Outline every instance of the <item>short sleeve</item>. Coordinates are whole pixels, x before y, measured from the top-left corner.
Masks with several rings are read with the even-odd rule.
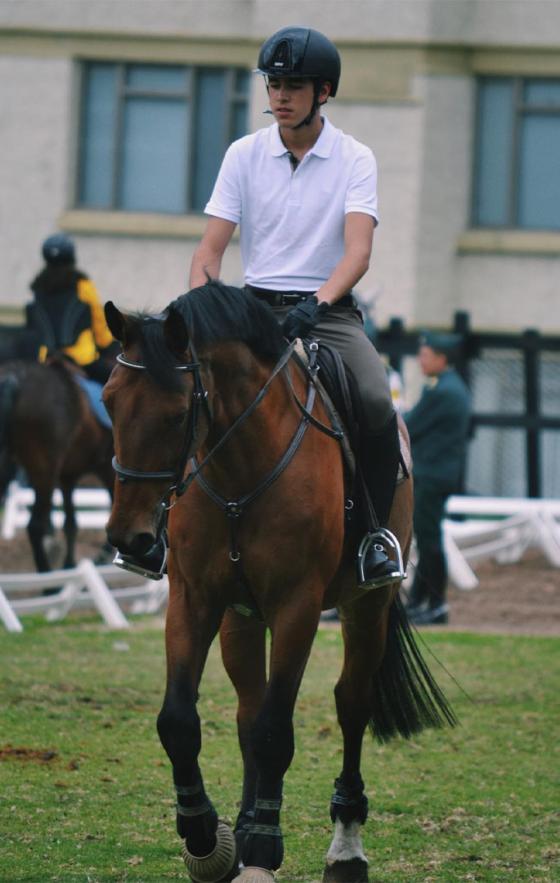
[[[235,143],[228,148],[225,155],[209,201],[204,210],[205,214],[220,218],[237,224],[241,221],[242,208],[241,193],[239,177],[239,163]]]
[[[377,189],[377,165],[374,155],[368,148],[364,148],[354,162],[345,201],[345,213],[354,212],[359,212],[367,214],[373,217],[379,223]]]

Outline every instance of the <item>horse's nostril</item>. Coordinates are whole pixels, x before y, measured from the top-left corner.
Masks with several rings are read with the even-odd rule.
[[[141,556],[146,555],[156,542],[156,537],[149,532],[137,533],[131,539],[121,536],[115,531],[107,530],[107,537],[110,544],[119,550],[121,554],[136,556]]]

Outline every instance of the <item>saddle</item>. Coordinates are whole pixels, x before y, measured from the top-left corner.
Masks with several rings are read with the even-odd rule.
[[[318,373],[311,379],[316,385],[333,427],[342,429],[341,445],[344,465],[346,492],[352,501],[351,507],[347,502],[348,511],[352,511],[354,498],[361,507],[361,515],[368,530],[374,530],[377,522],[367,486],[362,476],[357,457],[360,446],[360,423],[362,419],[362,407],[355,378],[343,361],[338,351],[319,340],[318,355]],[[409,477],[411,466],[411,456],[409,447],[403,434],[399,428],[400,452],[400,464],[397,480],[397,485]],[[308,372],[311,340],[307,339],[299,342],[294,354],[304,369]]]

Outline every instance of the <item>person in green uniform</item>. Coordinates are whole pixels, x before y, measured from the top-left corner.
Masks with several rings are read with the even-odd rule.
[[[448,607],[446,599],[447,568],[443,545],[442,526],[447,498],[461,489],[471,420],[471,399],[468,387],[451,365],[459,350],[461,338],[456,334],[427,333],[421,338],[418,357],[421,369],[427,380],[418,403],[404,417],[410,436],[415,484],[414,526],[418,555],[418,560],[413,583],[408,599],[407,610],[411,621],[418,625],[448,623]]]

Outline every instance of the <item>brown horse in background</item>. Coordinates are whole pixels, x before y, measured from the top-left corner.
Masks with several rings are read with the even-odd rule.
[[[334,693],[343,742],[343,762],[330,805],[335,834],[327,856],[326,880],[360,881],[368,877],[359,832],[368,812],[360,768],[362,742],[368,724],[382,742],[397,734],[407,737],[425,727],[453,723],[453,715],[415,647],[395,587],[362,592],[357,587],[355,558],[362,526],[345,524],[346,489],[340,444],[329,432],[329,414],[304,369],[295,361],[270,309],[241,290],[212,282],[177,299],[162,316],[125,316],[109,303],[106,308],[107,324],[124,349],[103,394],[113,422],[118,480],[107,535],[124,557],[149,556],[168,531],[170,593],[166,627],[167,687],[158,722],[159,735],[172,764],[177,800],[177,831],[185,841],[183,855],[193,881],[235,880],[250,883],[269,881],[284,857],[280,817],[283,782],[294,752],[293,710],[323,608],[338,607],[344,641],[344,665]],[[238,732],[244,767],[241,806],[234,833],[221,821],[205,791],[200,767],[201,729],[196,700],[208,650],[219,629],[224,666],[238,694]],[[407,479],[397,488],[390,525],[407,555],[412,535],[412,481]],[[272,633],[268,675],[265,654],[266,629]],[[257,616],[241,615],[251,609]]]
[[[111,430],[101,425],[93,413],[87,395],[77,382],[74,368],[61,358],[55,358],[48,364],[25,361],[6,362],[0,366],[0,499],[17,467],[22,468],[35,497],[27,530],[36,567],[39,572],[51,570],[44,539],[52,532],[51,518],[52,500],[55,488],[60,488],[63,496],[65,549],[63,568],[75,566],[75,547],[77,528],[73,492],[80,479],[88,474],[96,476],[112,495],[114,480],[111,464],[113,453]]]

